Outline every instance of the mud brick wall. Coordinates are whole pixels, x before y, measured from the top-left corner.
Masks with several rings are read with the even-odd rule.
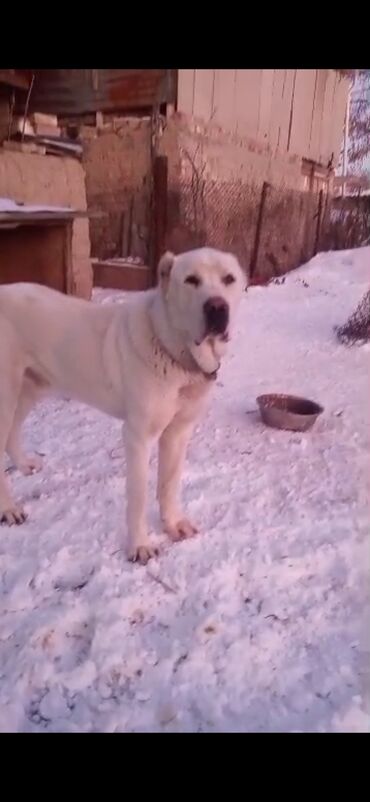
[[[176,112],[167,119],[162,117],[156,139],[156,152],[168,158],[167,236],[166,247],[178,252],[204,244],[232,250],[238,256],[245,270],[249,271],[255,248],[256,231],[263,184],[268,182],[254,277],[264,280],[295,267],[312,256],[314,250],[318,193],[307,192],[307,178],[302,174],[302,158],[281,151],[273,153],[266,146],[251,139],[227,132],[214,123],[206,124]],[[92,255],[102,259],[117,256],[137,256],[148,264],[151,205],[152,173],[151,150],[151,121],[147,118],[116,118],[85,138],[83,163],[86,171],[86,187],[89,210],[105,211],[106,217],[90,221]]]
[[[203,124],[176,113],[166,124],[160,142],[160,152],[168,156],[169,175],[168,226],[167,246],[178,251],[204,244],[229,249],[236,254],[245,270],[249,271],[253,254],[263,182],[268,184],[262,218],[259,244],[254,276],[262,281],[291,269],[312,256],[316,233],[315,215],[319,195],[304,191],[301,158],[283,153],[273,154],[265,147],[252,140],[226,132],[218,126]]]
[[[82,166],[76,159],[6,151],[0,148],[0,196],[9,197],[18,202],[64,206],[69,206],[82,210],[86,210],[85,174]],[[91,298],[93,280],[90,253],[89,223],[87,219],[78,219],[73,222],[72,251],[73,271],[76,293],[79,297]]]
[[[86,137],[82,131],[84,148],[83,163],[86,174],[86,188],[89,210],[102,211],[107,215],[103,218],[91,221],[90,230],[92,255],[103,259],[118,256],[137,256],[146,261],[148,245],[151,161],[150,151],[151,133],[149,118],[121,118],[108,123],[93,136]]]

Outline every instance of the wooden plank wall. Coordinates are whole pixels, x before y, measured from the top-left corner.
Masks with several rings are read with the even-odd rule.
[[[134,70],[129,69],[51,69],[35,71],[35,82],[30,99],[30,109],[67,117],[80,116],[98,112],[117,113],[128,112],[132,109],[148,109],[155,103],[175,103],[175,71],[159,69]],[[22,101],[21,114],[24,108],[24,101]]]
[[[255,139],[262,144],[266,144],[273,151],[288,152],[326,165],[334,153],[334,162],[338,161],[342,139],[349,83],[348,79],[334,70],[178,70],[178,110],[206,121],[212,120],[223,128]]]

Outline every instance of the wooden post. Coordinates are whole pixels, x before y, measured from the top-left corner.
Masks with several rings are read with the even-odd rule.
[[[157,283],[157,268],[159,261],[165,250],[166,245],[167,223],[167,207],[168,185],[168,160],[166,156],[155,156],[153,162],[153,184],[152,207],[152,219],[150,257],[150,262],[152,286]]]
[[[308,191],[304,196],[306,217],[303,232],[302,258],[305,262],[311,258],[313,253],[313,249],[315,246],[315,229],[314,224],[316,216],[315,213],[315,162],[311,160],[310,163],[309,184]]]
[[[261,234],[263,217],[266,199],[267,191],[270,186],[268,182],[264,181],[262,187],[256,227],[255,237],[251,259],[250,264],[250,280],[254,275],[256,270],[258,258]]]
[[[319,192],[319,197],[318,204],[316,228],[314,246],[313,252],[313,256],[317,254],[319,246],[320,241],[321,227],[322,218],[323,200],[323,188]]]
[[[63,228],[65,232],[64,249],[63,281],[64,287],[64,292],[69,295],[75,295],[76,291],[76,283],[73,268],[72,243],[73,227],[73,222],[69,220]]]

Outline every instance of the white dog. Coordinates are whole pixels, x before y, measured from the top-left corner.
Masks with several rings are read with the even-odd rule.
[[[127,303],[101,306],[66,296],[43,286],[23,283],[0,286],[0,458],[5,450],[20,471],[27,473],[41,469],[40,458],[25,456],[20,441],[21,424],[37,400],[49,391],[57,391],[125,421],[124,436],[126,449],[128,553],[130,558],[144,563],[157,552],[148,538],[145,509],[150,446],[153,439],[159,439],[159,460],[157,493],[164,529],[174,541],[192,535],[198,530],[183,514],[178,499],[180,478],[188,441],[224,354],[236,308],[246,284],[245,277],[234,255],[203,247],[177,256],[168,253],[159,261],[159,287],[137,295]],[[9,524],[21,523],[26,519],[22,508],[12,500],[4,472],[0,468],[0,520]]]

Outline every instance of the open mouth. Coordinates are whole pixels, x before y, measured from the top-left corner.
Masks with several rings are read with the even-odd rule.
[[[201,340],[195,340],[195,345],[199,347],[207,340],[211,345],[215,340],[226,343],[229,342],[230,337],[228,329],[224,332],[220,333],[214,333],[206,332]]]
[[[227,302],[220,296],[212,296],[203,304],[203,308],[205,328],[206,335],[214,338],[227,336],[229,324],[229,307]]]

